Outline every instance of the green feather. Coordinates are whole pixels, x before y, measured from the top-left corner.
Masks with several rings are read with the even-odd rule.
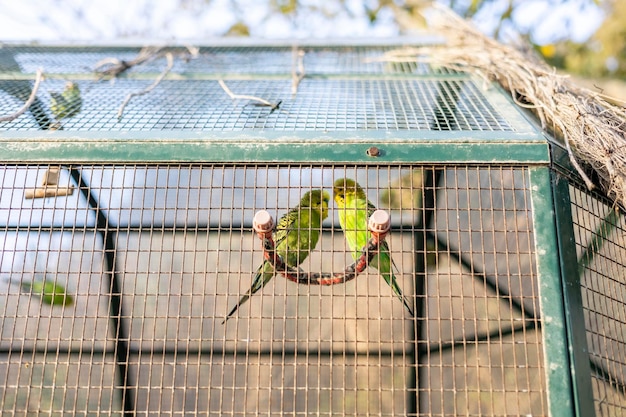
[[[352,255],[353,259],[357,259],[360,255],[363,248],[372,236],[367,227],[369,218],[377,208],[368,200],[364,191],[358,183],[351,179],[343,178],[335,181],[333,188],[335,201],[339,209],[339,220]],[[410,314],[414,316],[408,300],[403,294],[392,269],[394,266],[387,241],[383,241],[380,246],[379,253],[372,260],[369,265],[378,270],[387,284],[391,287],[393,292],[404,305]]]
[[[21,285],[22,289],[31,293],[35,296],[39,297],[44,304],[50,305],[69,306],[73,304],[73,297],[67,293],[63,285],[49,280],[42,280],[44,281],[22,282]]]
[[[292,209],[280,218],[273,235],[276,253],[280,255],[288,266],[295,267],[301,264],[308,256],[311,250],[315,248],[319,239],[322,221],[328,216],[328,205],[330,198],[328,192],[317,189],[304,194],[298,206]],[[269,261],[264,261],[256,271],[251,288],[241,298],[228,314],[222,323],[226,322],[237,310],[240,306],[269,282],[275,274],[274,268]]]

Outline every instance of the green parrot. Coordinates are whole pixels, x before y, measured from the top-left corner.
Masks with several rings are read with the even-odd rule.
[[[73,304],[73,297],[67,293],[63,285],[53,282],[54,281],[44,279],[43,281],[21,282],[20,285],[23,290],[32,293],[33,295],[41,298],[42,303],[49,305],[69,306]]]
[[[276,253],[282,257],[286,265],[293,267],[300,265],[307,257],[319,240],[320,230],[322,221],[328,216],[328,206],[330,199],[329,192],[317,189],[304,194],[298,206],[292,209],[281,217],[276,227],[273,237]],[[270,262],[266,260],[260,265],[255,274],[251,288],[241,298],[226,317],[222,323],[223,324],[234,314],[236,310],[252,296],[267,284],[275,274],[274,269]]]
[[[368,219],[377,208],[368,200],[362,187],[352,179],[343,178],[335,181],[333,187],[334,199],[339,209],[339,220],[346,240],[352,252],[352,256],[355,260],[360,257],[362,249],[367,244],[372,235],[368,230]],[[393,263],[387,241],[382,241],[379,250],[379,254],[373,257],[369,265],[377,269],[398,298],[404,305],[410,314],[414,316],[412,309],[407,299],[403,295],[392,270]]]
[[[57,119],[75,116],[77,114],[81,111],[82,101],[80,90],[77,84],[69,81],[61,93],[55,92],[50,92],[51,100],[50,108]]]

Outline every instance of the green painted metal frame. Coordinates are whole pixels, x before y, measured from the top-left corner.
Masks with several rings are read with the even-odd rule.
[[[572,396],[573,390],[569,360],[569,352],[567,338],[566,316],[559,258],[555,256],[558,243],[552,189],[552,176],[548,167],[539,167],[530,169],[531,195],[537,269],[542,320],[542,332],[544,355],[544,363],[548,396],[548,407],[551,417],[572,417],[576,415]]]
[[[415,163],[487,163],[510,164],[545,164],[549,162],[548,144],[539,142],[510,142],[505,144],[496,142],[408,141],[353,140],[345,141],[261,140],[131,140],[87,140],[83,138],[54,140],[42,139],[0,140],[0,161],[7,163],[23,162],[44,163],[120,163],[235,162],[242,161],[258,163],[361,163],[372,164]],[[380,149],[380,156],[368,157],[367,152],[372,145]]]
[[[567,181],[556,177],[550,167],[553,158],[548,140],[533,126],[498,87],[491,87],[484,91],[485,96],[513,126],[514,132],[466,131],[384,131],[364,131],[323,133],[298,131],[288,132],[245,131],[241,132],[187,132],[165,131],[139,132],[0,132],[0,163],[213,163],[301,163],[392,164],[398,163],[469,164],[511,164],[530,167],[531,196],[541,310],[547,397],[550,416],[566,417],[594,415],[589,362],[584,327],[579,324],[582,317],[582,308]],[[224,77],[225,78],[249,77],[253,79],[284,77],[258,74]],[[379,157],[369,157],[366,152],[372,145],[382,150]],[[191,74],[187,77],[207,77],[215,80],[220,74]]]
[[[555,217],[558,236],[559,258],[561,263],[562,277],[566,315],[566,319],[572,376],[574,387],[573,396],[578,416],[591,416],[595,415],[592,391],[590,358],[587,343],[580,279],[581,270],[577,257],[572,215],[572,203],[570,199],[570,189],[569,182],[560,175],[553,173],[553,189],[555,204]]]
[[[544,347],[544,362],[548,392],[548,405],[551,416],[571,417],[576,416],[585,417],[595,415],[591,384],[591,372],[585,332],[583,310],[572,221],[568,182],[548,167],[534,167],[530,169],[532,209],[535,239],[537,270],[539,277],[539,286]]]

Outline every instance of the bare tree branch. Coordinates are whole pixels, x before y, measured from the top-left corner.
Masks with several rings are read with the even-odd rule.
[[[218,82],[222,88],[233,100],[240,99],[245,99],[257,102],[264,106],[267,106],[274,110],[278,108],[281,102],[273,103],[269,101],[259,97],[248,95],[242,95],[233,93],[224,82],[221,78]]]
[[[43,78],[43,70],[38,68],[36,75],[35,82],[31,93],[28,99],[24,104],[22,108],[21,108],[16,112],[12,114],[4,116],[0,116],[0,122],[4,122],[11,121],[22,115],[31,106],[34,101],[41,82]]]
[[[99,80],[106,77],[114,78],[129,69],[135,66],[157,58],[163,47],[153,47],[151,46],[142,48],[136,57],[130,61],[121,60],[114,57],[107,57],[97,63],[96,64],[93,71],[100,75]]]
[[[93,71],[101,76],[97,79],[100,80],[106,77],[114,78],[131,68],[162,57],[166,57],[169,53],[173,56],[179,57],[186,61],[197,56],[199,52],[199,48],[192,46],[185,46],[187,52],[177,51],[169,48],[149,46],[143,47],[135,58],[129,61],[121,60],[114,57],[108,57],[103,59],[95,64]]]
[[[291,89],[292,97],[296,96],[300,82],[305,76],[304,59],[305,51],[298,49],[294,44],[292,58],[293,58],[292,69],[292,85]]]
[[[174,63],[174,59],[173,54],[168,52],[165,56],[167,60],[167,66],[152,84],[143,90],[138,92],[129,93],[121,105],[118,111],[118,120],[122,118],[124,109],[133,97],[140,96],[148,93],[158,86],[158,85],[170,71],[172,68]]]

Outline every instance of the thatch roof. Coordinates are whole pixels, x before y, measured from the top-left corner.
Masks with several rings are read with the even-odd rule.
[[[457,70],[474,72],[485,79],[496,81],[512,95],[513,99],[518,105],[532,110],[540,120],[543,129],[561,141],[569,153],[572,164],[590,189],[598,187],[614,202],[624,210],[626,206],[626,109],[609,103],[601,93],[577,86],[565,75],[560,74],[531,54],[500,43],[482,34],[469,23],[448,9],[441,6],[434,6],[435,13],[429,23],[431,29],[445,37],[447,42],[441,45],[404,48],[387,53],[381,60],[397,62],[424,62]],[[590,180],[589,170],[593,171],[598,180]]]

